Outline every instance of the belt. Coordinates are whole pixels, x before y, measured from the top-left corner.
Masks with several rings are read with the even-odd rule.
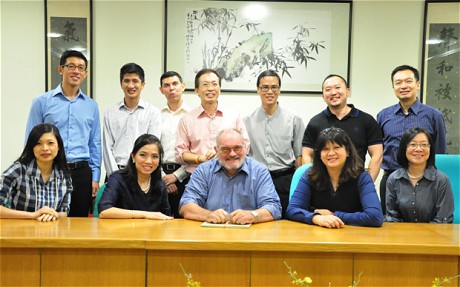
[[[172,163],[164,163],[163,165],[162,163],[162,167],[163,171],[175,171],[181,167],[181,165],[180,164]]]
[[[295,172],[295,168],[293,167],[289,167],[291,168],[280,169],[272,171],[270,171],[271,176],[274,177],[279,177],[287,175],[292,174]]]
[[[67,165],[70,170],[79,169],[79,168],[88,167],[89,165],[90,164],[86,161],[79,161],[75,162],[68,162]]]
[[[392,174],[395,170],[384,170],[384,176],[388,176],[387,177]]]

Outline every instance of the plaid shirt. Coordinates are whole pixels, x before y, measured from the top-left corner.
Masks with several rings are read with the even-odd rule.
[[[73,189],[71,180],[65,178],[63,172],[54,167],[49,180],[45,183],[42,178],[41,173],[34,158],[30,163],[26,165],[16,161],[3,173],[0,182],[0,204],[10,209],[33,212],[45,206],[55,209],[58,212],[69,212],[71,193]]]

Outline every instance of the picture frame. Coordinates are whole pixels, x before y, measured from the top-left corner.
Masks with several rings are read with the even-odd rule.
[[[282,79],[282,92],[297,94],[321,94],[322,81],[328,74],[339,74],[349,81],[352,14],[352,1],[213,1],[165,0],[165,28],[164,71],[174,70],[182,75],[188,91],[194,91],[194,78],[197,72],[203,68],[210,68],[216,70],[222,78],[222,92],[255,92],[257,76],[266,69],[276,70]]]
[[[61,77],[58,72],[60,58],[63,52],[70,49],[82,52],[88,60],[88,74],[86,78],[79,87],[85,94],[93,98],[92,79],[92,72],[93,68],[91,59],[92,53],[92,0],[44,0],[45,18],[45,67],[46,73],[45,86],[45,90],[55,89],[61,81]]]
[[[422,53],[423,57],[421,74],[422,84],[420,95],[421,95],[421,101],[426,104],[438,109],[442,112],[446,126],[446,131],[447,153],[452,154],[460,154],[460,133],[459,126],[460,104],[460,84],[459,80],[460,70],[460,22],[459,18],[460,8],[460,3],[457,1],[426,1],[425,6],[424,29],[423,36],[424,34]]]

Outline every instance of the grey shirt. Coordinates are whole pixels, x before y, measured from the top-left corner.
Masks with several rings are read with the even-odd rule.
[[[257,108],[252,114],[243,119],[249,135],[251,143],[251,148],[248,154],[254,159],[268,167],[270,171],[294,167],[296,158],[301,156],[302,152],[302,137],[305,130],[305,126],[301,118],[278,105],[278,110],[270,117],[262,107]]]
[[[392,173],[389,177],[387,182],[386,205],[387,210],[386,221],[393,222],[448,223],[453,223],[454,200],[450,182],[447,175],[430,165],[425,171],[423,176],[413,188],[405,168],[401,168]]]

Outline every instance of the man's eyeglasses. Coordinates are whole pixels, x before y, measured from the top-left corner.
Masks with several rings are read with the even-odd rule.
[[[228,147],[222,146],[224,147],[218,147],[220,151],[223,155],[227,155],[231,153],[231,150],[238,154],[239,153],[242,151],[243,147],[242,145],[237,145],[233,147]]]
[[[259,89],[263,92],[268,92],[271,88],[272,92],[277,92],[280,88],[280,86],[276,85],[271,86],[263,85],[265,86],[260,86]]]
[[[219,87],[219,83],[217,82],[204,82],[200,84],[200,86],[206,89],[210,87],[216,88],[215,89]]]
[[[67,65],[62,65],[62,67],[64,67],[70,70],[71,71],[76,70],[74,69],[78,69],[79,72],[83,72],[87,69],[86,68],[85,66],[78,66],[74,64],[65,64]]]
[[[414,143],[412,142],[408,144],[407,147],[411,149],[417,149],[415,148],[419,147],[424,150],[430,148],[430,144],[426,143]]]

